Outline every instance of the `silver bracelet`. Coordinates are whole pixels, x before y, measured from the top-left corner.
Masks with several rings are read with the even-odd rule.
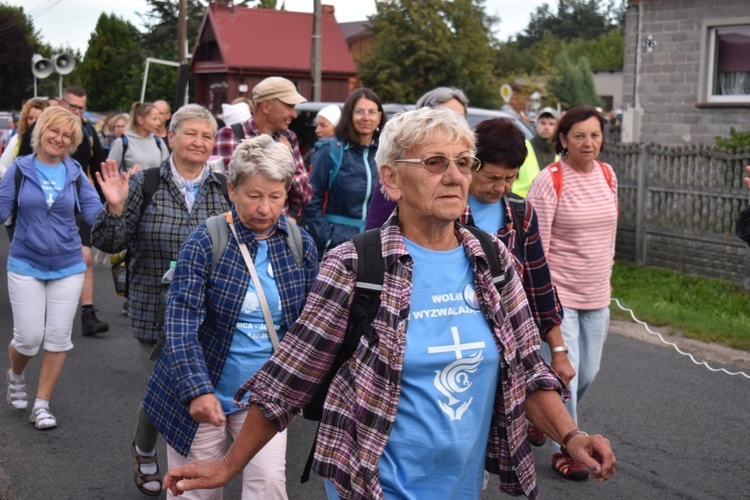
[[[566,346],[559,346],[557,347],[550,348],[552,353],[563,352],[568,353],[569,351],[568,347]]]

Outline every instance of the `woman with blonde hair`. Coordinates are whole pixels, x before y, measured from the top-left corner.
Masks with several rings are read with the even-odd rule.
[[[166,144],[156,135],[161,124],[161,116],[158,108],[152,103],[134,102],[130,114],[131,118],[128,129],[120,138],[113,141],[108,157],[118,162],[118,166],[121,171],[129,171],[134,165],[139,165],[145,169],[158,167],[169,157],[169,151]]]
[[[57,426],[57,420],[50,410],[50,400],[65,362],[67,351],[72,349],[71,335],[86,268],[76,218],[78,214],[91,225],[103,207],[96,191],[77,162],[70,157],[84,137],[79,118],[62,107],[56,106],[45,109],[34,128],[31,142],[34,153],[17,158],[10,167],[0,186],[0,219],[4,220],[15,211],[17,237],[12,240],[7,263],[8,290],[13,314],[13,338],[9,345],[10,368],[7,373],[6,401],[13,411],[26,411],[28,404],[24,373],[28,362],[43,348],[43,353],[37,393],[30,419],[37,429],[49,429]],[[16,179],[16,171],[20,171],[20,181]]]

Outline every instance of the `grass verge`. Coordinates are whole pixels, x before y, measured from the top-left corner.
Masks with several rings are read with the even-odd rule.
[[[675,333],[707,342],[717,342],[733,348],[750,351],[750,292],[739,286],[723,280],[691,276],[667,269],[642,267],[619,261],[615,264],[612,278],[613,296],[619,299],[623,306],[631,308],[638,319],[655,326],[668,326]],[[613,301],[611,308],[613,319],[631,320],[630,313],[620,310]]]

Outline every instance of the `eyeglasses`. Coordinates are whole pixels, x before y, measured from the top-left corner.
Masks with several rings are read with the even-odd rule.
[[[370,110],[360,109],[356,109],[353,113],[354,115],[359,117],[363,117],[366,115],[370,117],[376,117],[380,115],[380,111],[371,109]]]
[[[87,107],[83,106],[75,105],[63,98],[61,101],[62,102],[73,111],[83,112],[86,111]]]
[[[63,142],[70,143],[72,140],[72,134],[68,133],[69,132],[64,132],[56,128],[49,128],[47,130],[52,137],[55,138],[60,137]]]
[[[421,163],[424,169],[431,174],[443,174],[449,168],[451,160],[455,163],[460,172],[465,175],[469,175],[479,170],[482,165],[481,161],[475,157],[471,156],[464,156],[456,158],[451,158],[441,155],[436,155],[421,159],[397,159],[396,162],[417,163]]]

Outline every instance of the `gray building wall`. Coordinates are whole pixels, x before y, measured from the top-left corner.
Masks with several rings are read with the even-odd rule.
[[[681,145],[713,142],[715,136],[729,136],[730,126],[739,131],[750,130],[750,104],[707,104],[701,95],[705,90],[708,27],[731,24],[750,24],[750,0],[631,0],[626,14],[625,39],[626,48],[623,72],[623,107],[640,111],[640,119],[635,121],[638,133],[633,137],[640,140],[665,145]],[[644,42],[651,38],[655,44],[651,52],[645,51]]]
[[[622,108],[623,81],[623,73],[619,70],[615,71],[599,70],[593,70],[593,77],[597,95],[613,98],[611,107],[606,107],[605,112],[614,109]]]

